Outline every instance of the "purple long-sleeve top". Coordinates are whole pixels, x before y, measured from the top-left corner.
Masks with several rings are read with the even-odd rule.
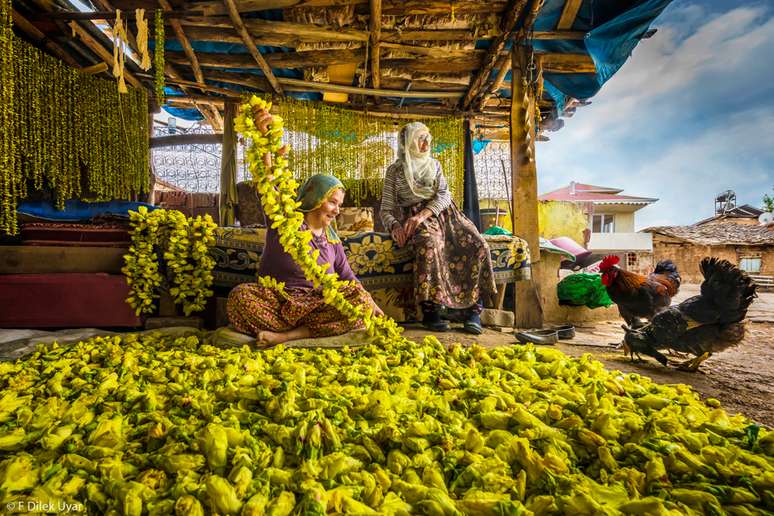
[[[287,288],[301,287],[308,288],[313,288],[313,284],[306,279],[302,271],[289,254],[285,252],[279,240],[279,235],[275,229],[269,228],[266,235],[266,241],[257,274],[263,276],[268,275],[285,284]],[[342,243],[329,243],[324,231],[321,236],[314,236],[310,244],[310,254],[314,248],[319,250],[318,264],[327,266],[327,273],[337,272],[341,280],[358,280],[349,265]],[[308,229],[305,224],[301,227],[302,231]]]

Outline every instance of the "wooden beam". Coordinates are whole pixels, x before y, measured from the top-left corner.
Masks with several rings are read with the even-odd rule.
[[[453,5],[455,14],[462,15],[484,14],[499,13],[508,8],[506,0],[488,0],[466,1],[456,1],[450,4],[449,0],[385,0],[383,8],[383,14],[387,16],[416,16],[420,15],[431,16],[450,16]]]
[[[473,105],[474,100],[481,94],[484,87],[489,81],[490,75],[507,40],[515,28],[517,21],[525,7],[527,0],[510,0],[501,25],[502,33],[495,38],[491,43],[481,67],[478,72],[462,102],[462,107],[466,109]]]
[[[252,38],[248,32],[236,7],[234,0],[223,0],[229,12],[233,25],[242,38],[243,41],[249,52],[260,68],[276,93],[280,95],[284,94],[281,86],[274,75],[271,68],[261,54]]]
[[[557,73],[596,73],[596,68],[593,59],[588,54],[573,54],[547,53],[545,54],[540,54],[544,72]]]
[[[466,42],[474,42],[478,37],[474,31],[459,29],[418,30],[413,30],[409,29],[400,31],[382,31],[382,40],[385,41],[397,43],[409,41],[443,41]],[[481,38],[485,35],[479,35]]]
[[[535,157],[534,99],[532,90],[527,83],[529,56],[530,49],[514,44],[512,63],[512,100],[510,116],[512,187],[512,201],[513,233],[526,240],[530,249],[532,266],[539,266],[540,257],[538,215],[537,176]],[[527,282],[516,282],[515,291],[515,326],[523,328],[543,327],[543,312],[539,293],[534,280]]]
[[[437,46],[427,46],[409,45],[397,43],[381,42],[380,44],[381,48],[395,50],[408,53],[438,58],[451,58],[468,57],[472,55],[479,55],[483,56],[484,52],[480,50],[470,49],[453,49],[446,46],[439,47]]]
[[[170,23],[177,38],[189,60],[196,82],[202,85],[205,83],[203,75],[195,53],[185,33],[179,20],[171,19]],[[204,108],[199,110],[216,132],[222,129],[222,120],[217,109]],[[168,0],[159,0],[160,5],[165,12],[174,11]]]
[[[362,4],[367,3],[368,0],[237,0],[236,5],[239,13],[263,11],[266,10],[291,8],[328,7]],[[201,10],[207,16],[228,14],[222,2],[214,0],[213,1],[189,2],[185,7],[190,10]]]
[[[578,12],[582,4],[582,0],[566,0],[561,16],[557,25],[557,30],[568,30],[572,28]]]
[[[41,45],[54,55],[69,65],[75,68],[80,68],[80,66],[74,58],[58,44],[49,38],[17,11],[13,8],[12,13],[13,25],[17,27],[26,34],[37,44]]]
[[[294,52],[278,52],[263,54],[264,59],[273,68],[304,68],[326,66],[336,64],[351,64],[362,63],[365,56],[365,49],[355,49],[351,50],[329,50]],[[247,54],[226,54],[197,52],[197,56],[201,67],[232,68],[254,68],[256,63],[254,59]],[[187,58],[183,52],[165,52],[165,59],[176,64],[187,64]]]
[[[77,22],[72,21],[68,24],[72,30],[81,40],[88,47],[93,51],[112,69],[113,65],[113,53],[104,48],[101,43],[96,40],[90,33]],[[125,67],[124,74],[126,81],[136,88],[141,88],[143,87],[139,80],[127,69]]]
[[[80,20],[103,21],[114,20],[117,16],[116,12],[111,8],[106,8],[105,5],[111,5],[103,0],[93,0],[96,5],[103,10],[97,11],[86,11],[88,12],[75,11],[38,12],[29,18],[35,21],[58,20],[70,21],[73,20]],[[201,15],[201,11],[181,11],[177,11],[167,12],[163,15],[165,19],[178,18]],[[133,17],[135,13],[126,13]]]
[[[586,37],[586,32],[578,31],[536,31],[532,33],[532,39],[539,40],[582,40]]]
[[[369,22],[370,30],[370,50],[371,78],[372,87],[378,89],[381,85],[380,53],[381,33],[382,0],[369,0],[370,10]]]
[[[296,8],[300,9],[309,8],[322,8],[352,5],[367,5],[370,0],[238,0],[236,3],[239,13],[262,11],[262,10]],[[416,15],[447,16],[452,12],[449,0],[383,0],[383,14],[393,16],[412,16]],[[455,2],[455,13],[461,15],[497,13],[502,11],[506,6],[506,0],[475,0],[477,1]],[[207,16],[227,13],[221,2],[214,1],[190,2],[183,7],[189,10],[202,10]]]
[[[303,41],[315,42],[320,41],[358,41],[365,42],[369,40],[369,32],[355,29],[337,29],[310,24],[280,21],[275,21],[252,18],[242,22],[250,34],[258,40],[267,36],[289,37]],[[231,19],[225,15],[216,17],[185,17],[180,19],[180,23],[185,26],[202,27],[212,29],[234,29]]]
[[[363,88],[341,85],[285,78],[278,78],[279,82],[284,86],[299,86],[311,88],[323,92],[327,91],[352,94],[368,95],[384,97],[417,98],[439,99],[444,98],[456,99],[462,96],[462,92],[424,91],[408,91],[390,90],[370,88]]]
[[[81,71],[87,74],[94,75],[102,73],[108,71],[108,66],[105,62],[101,62],[94,65],[87,67],[82,68]]]
[[[478,69],[481,67],[481,59],[479,54],[471,54],[470,56],[464,57],[443,59],[426,57],[426,58],[382,59],[382,67],[401,69],[407,71],[444,74],[463,73],[469,73]]]
[[[223,133],[205,134],[190,134],[184,133],[165,136],[159,136],[150,138],[150,148],[156,148],[180,145],[205,144],[218,144],[222,142]]]

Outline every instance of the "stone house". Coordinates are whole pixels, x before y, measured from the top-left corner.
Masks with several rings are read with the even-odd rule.
[[[774,276],[774,228],[743,222],[739,223],[728,217],[725,222],[703,223],[686,226],[669,226],[653,227],[642,230],[653,235],[653,262],[665,259],[670,259],[675,262],[685,283],[700,283],[703,279],[699,269],[699,261],[706,256],[714,256],[728,260],[754,276],[769,277],[761,278],[764,282]]]

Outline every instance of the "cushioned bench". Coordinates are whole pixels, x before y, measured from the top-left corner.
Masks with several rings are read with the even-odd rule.
[[[413,309],[411,290],[413,286],[413,249],[409,246],[398,249],[388,233],[339,231],[351,267],[366,289],[370,291],[381,305],[393,305],[407,313],[402,315],[393,311],[387,313],[399,320],[404,320]],[[217,228],[216,233],[216,246],[213,252],[216,262],[214,280],[216,286],[230,288],[241,283],[255,281],[255,275],[265,241],[265,228]],[[525,241],[516,237],[483,235],[489,246],[494,268],[495,281],[498,285],[498,295],[492,304],[501,309],[505,288],[508,283],[530,279],[529,252]]]

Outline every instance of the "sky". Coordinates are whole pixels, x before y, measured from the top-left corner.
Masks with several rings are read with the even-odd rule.
[[[545,193],[574,181],[624,189],[624,194],[656,198],[660,201],[636,213],[636,229],[659,225],[687,225],[714,214],[714,196],[728,189],[736,192],[738,205],[749,204],[760,208],[764,193],[771,193],[774,186],[774,0],[745,2],[722,0],[675,0],[651,26],[658,29],[654,37],[641,41],[626,64],[603,87],[588,106],[578,108],[574,116],[565,120],[565,128],[547,135],[551,139],[537,146],[538,192]]]

